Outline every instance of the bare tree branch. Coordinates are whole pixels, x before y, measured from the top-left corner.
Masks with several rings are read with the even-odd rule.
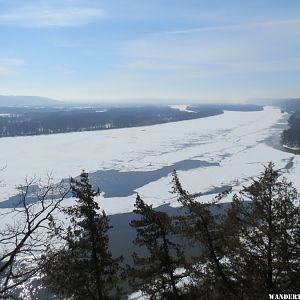
[[[0,231],[0,299],[17,299],[11,290],[21,285],[39,272],[41,265],[37,263],[40,256],[49,244],[55,230],[57,230],[53,214],[60,209],[61,202],[65,199],[70,190],[69,185],[62,183],[54,184],[52,177],[48,175],[44,184],[40,179],[32,178],[33,179],[26,178],[25,185],[19,187],[20,194],[19,195],[20,200],[17,207],[13,208],[8,212],[5,212],[2,216],[6,222],[4,227]]]

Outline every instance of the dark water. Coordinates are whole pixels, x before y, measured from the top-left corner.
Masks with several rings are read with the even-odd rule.
[[[104,197],[126,197],[134,194],[135,190],[149,183],[160,179],[169,175],[174,170],[181,171],[185,171],[203,167],[219,166],[219,163],[211,163],[199,160],[184,160],[175,163],[169,166],[165,166],[159,169],[151,171],[133,171],[123,172],[116,170],[100,170],[89,174],[90,181],[94,188],[99,188],[104,193]],[[15,195],[4,201],[0,202],[0,208],[7,208],[22,207],[21,199],[19,195]],[[36,202],[38,198],[34,195],[38,190],[38,186],[31,186],[26,201],[28,204]],[[54,196],[54,198],[59,198],[59,196]],[[69,179],[65,179],[66,183]]]
[[[109,248],[112,253],[113,257],[123,256],[123,265],[132,264],[132,254],[135,252],[142,256],[147,254],[147,249],[139,247],[132,242],[136,236],[136,230],[129,226],[130,221],[137,219],[139,216],[132,212],[130,213],[123,213],[109,216],[109,222],[112,227],[109,231]],[[38,290],[34,299],[45,300],[55,300],[62,299],[57,296],[53,295],[42,286],[40,280],[36,280],[32,283],[32,287],[41,287]],[[155,208],[155,210],[164,212],[171,216],[175,216],[184,215],[186,211],[181,207],[171,207],[167,204]],[[196,256],[201,253],[201,249],[199,245],[193,247],[184,240],[182,239],[177,239],[176,241],[184,246],[186,257]],[[230,207],[230,203],[224,203],[217,206],[213,206],[210,211],[214,214],[219,214]],[[132,293],[133,291],[124,280],[122,287],[127,295]],[[122,299],[127,299],[126,295]]]
[[[262,142],[264,142],[268,145],[278,150],[294,154],[300,154],[292,150],[286,149],[288,148],[283,147],[281,139],[282,133],[287,127],[287,123],[290,116],[291,115],[283,115],[279,122],[273,125],[272,128],[274,131],[272,135],[271,135]],[[283,169],[287,171],[288,171],[294,167],[294,160],[295,156],[292,157],[286,160],[286,164]]]
[[[109,247],[114,257],[122,255],[124,258],[124,262],[129,264],[132,262],[131,255],[134,251],[142,255],[144,251],[140,248],[131,242],[136,238],[136,231],[128,224],[133,220],[139,218],[135,213],[131,212],[132,213],[126,213],[111,215],[109,217],[109,222],[113,227],[109,231]],[[186,210],[181,207],[172,207],[168,204],[166,204],[155,208],[155,210],[164,212],[171,216],[177,216],[185,214]],[[211,211],[214,214],[218,214],[229,208],[231,204],[229,203],[223,203],[218,205],[212,206]],[[200,249],[194,248],[193,250],[190,246],[186,249],[189,256],[190,255],[195,255],[199,254]]]
[[[282,133],[287,127],[288,126],[287,123],[288,120],[290,115],[283,115],[279,121],[278,123],[274,124],[271,128],[271,130],[274,130],[273,134],[272,134],[267,138],[264,140],[262,141],[264,142],[268,145],[276,149],[281,151],[288,152],[282,145],[281,138]]]
[[[210,163],[205,161],[197,160],[186,160],[171,164],[173,165],[163,167],[157,170],[149,171],[136,171],[122,172],[115,170],[102,170],[89,174],[90,181],[93,186],[99,186],[100,190],[105,192],[104,196],[108,198],[113,197],[124,197],[129,196],[135,193],[135,190],[147,184],[158,180],[169,175],[173,170],[181,171],[185,171],[203,167],[219,166],[219,163]]]

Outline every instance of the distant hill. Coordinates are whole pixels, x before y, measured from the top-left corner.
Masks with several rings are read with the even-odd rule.
[[[300,98],[295,98],[293,99],[287,99],[279,100],[277,101],[278,105],[279,105],[284,109],[289,112],[295,112],[293,111],[300,112]]]
[[[300,98],[287,98],[285,99],[276,99],[260,100],[254,101],[254,103],[264,105],[272,105],[281,107],[284,110],[289,112],[296,111],[300,111]]]
[[[0,95],[0,107],[9,106],[17,107],[32,106],[40,106],[38,107],[45,106],[52,106],[65,104],[63,102],[45,97],[33,96],[14,96]]]

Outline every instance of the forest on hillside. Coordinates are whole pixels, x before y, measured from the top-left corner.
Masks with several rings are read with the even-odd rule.
[[[97,130],[104,130],[118,128],[124,128],[150,125],[194,119],[212,116],[222,114],[224,110],[243,111],[252,111],[261,110],[263,107],[256,105],[195,105],[190,107],[190,111],[186,111],[172,108],[168,106],[145,106],[99,107],[90,107],[86,108],[82,107],[74,108],[70,107],[66,108],[58,107],[0,107],[0,137],[36,135]]]
[[[282,137],[283,144],[286,145],[291,148],[300,149],[300,111],[297,111],[292,114],[288,121],[289,127],[288,129],[284,130]]]
[[[299,150],[300,148],[300,99],[292,99],[290,100],[285,100],[277,101],[276,103],[280,105],[282,109],[290,113],[291,115],[288,121],[288,128],[283,131],[282,136],[282,144],[292,149]]]

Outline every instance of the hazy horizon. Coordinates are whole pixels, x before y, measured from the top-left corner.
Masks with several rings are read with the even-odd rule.
[[[271,103],[280,100],[300,100],[300,98],[260,98],[248,100],[246,99],[235,100],[213,99],[208,99],[168,98],[139,98],[125,99],[127,98],[119,99],[61,99],[38,95],[0,95],[0,106],[3,105],[3,102],[8,103],[3,106],[10,105],[14,106],[16,104],[20,105],[35,102],[37,106],[39,104],[43,105],[43,101],[49,102],[51,105],[59,104],[72,105],[110,105],[108,104],[117,105],[137,105],[135,104],[144,105],[189,105],[211,105],[236,104],[252,104],[263,105],[269,102]],[[51,104],[52,100],[54,103]]]

